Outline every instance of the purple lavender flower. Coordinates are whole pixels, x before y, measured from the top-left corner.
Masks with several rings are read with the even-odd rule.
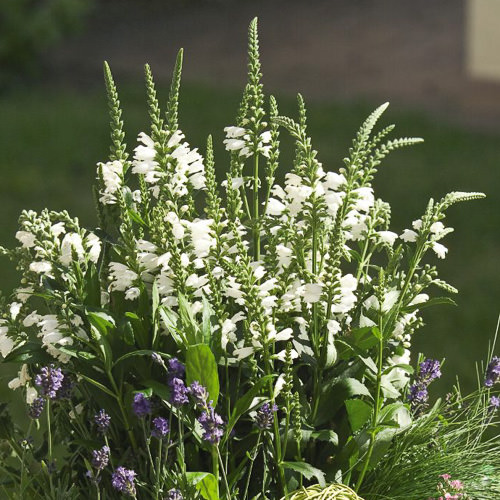
[[[137,417],[141,418],[151,413],[151,404],[150,399],[146,397],[143,393],[136,393],[134,396],[134,400],[132,406],[134,412]]]
[[[492,396],[491,397],[489,403],[489,409],[492,410],[498,410],[496,409],[500,408],[500,397],[494,395]]]
[[[217,444],[222,437],[224,432],[222,428],[224,423],[222,418],[215,411],[210,402],[208,406],[197,419],[201,425],[204,431],[202,439],[211,443],[212,444]]]
[[[208,395],[208,390],[197,381],[194,381],[189,388],[189,392],[194,400],[196,405],[200,408],[205,408],[207,403]]]
[[[106,410],[102,409],[94,416],[94,422],[95,422],[100,433],[104,434],[106,433],[108,429],[110,424],[111,418],[105,411]]]
[[[169,382],[170,390],[171,388],[170,395],[170,402],[175,406],[180,406],[189,402],[188,395],[188,389],[185,385],[184,381],[178,378],[174,378]]]
[[[64,377],[61,386],[58,391],[57,394],[57,398],[60,399],[70,399],[75,384],[74,382],[68,374],[64,374]]]
[[[261,430],[271,429],[274,421],[274,413],[279,409],[274,403],[272,406],[268,403],[264,403],[258,411],[257,409],[257,414],[255,419],[257,427]]]
[[[500,376],[500,357],[494,356],[491,360],[487,368],[486,373],[484,384],[487,387],[492,387],[496,383]]]
[[[157,438],[160,439],[164,438],[168,433],[169,431],[169,426],[168,422],[165,418],[161,417],[157,417],[152,421],[153,427],[151,434],[152,436]]]
[[[422,383],[428,384],[437,378],[441,378],[440,363],[438,360],[435,360],[428,358],[421,362],[420,365],[419,374],[419,378]]]
[[[117,490],[129,496],[136,496],[136,491],[134,481],[137,474],[132,470],[120,466],[113,472],[112,477],[112,486]]]
[[[428,391],[425,385],[418,383],[414,383],[416,384],[411,385],[409,391],[408,400],[411,404],[412,408],[415,408],[421,405],[427,404],[428,398]]]
[[[168,360],[168,364],[167,371],[168,371],[167,380],[169,384],[175,378],[183,380],[185,373],[185,365],[176,358],[175,357]]]
[[[28,412],[28,416],[32,419],[38,419],[40,416],[44,408],[45,404],[45,399],[42,397],[37,397],[29,407]]]
[[[56,399],[58,390],[61,388],[64,378],[64,376],[60,368],[54,368],[54,365],[50,365],[42,368],[40,372],[35,378],[35,384],[40,387],[40,391],[41,395],[46,396],[51,399]]]
[[[110,450],[108,446],[104,446],[100,449],[92,451],[92,461],[91,459],[92,466],[98,470],[102,470],[108,465],[109,461],[109,456]]]
[[[166,496],[165,496],[164,500],[183,500],[184,497],[178,489],[173,488],[168,491]]]

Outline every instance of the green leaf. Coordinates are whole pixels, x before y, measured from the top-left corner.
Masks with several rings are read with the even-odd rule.
[[[84,305],[97,308],[101,307],[101,290],[99,276],[96,267],[93,263],[90,263],[85,275],[85,284],[84,288],[85,292]]]
[[[132,220],[138,224],[142,226],[147,228],[149,226],[148,225],[143,219],[140,215],[140,214],[135,211],[131,209],[128,209],[128,213],[131,219]]]
[[[39,343],[31,342],[27,342],[13,350],[4,358],[3,363],[17,363],[15,364],[24,363],[47,363],[54,360],[42,347]]]
[[[101,383],[81,373],[77,374],[82,378],[88,382],[101,390],[116,399],[116,395],[109,389]]]
[[[419,310],[423,309],[437,305],[448,305],[457,306],[457,304],[454,300],[449,297],[444,296],[442,297],[436,297],[432,298],[428,301],[413,305],[410,305],[404,308],[404,312],[411,312],[418,309]]]
[[[192,307],[184,296],[181,293],[178,297],[178,306],[179,314],[182,326],[185,331],[186,337],[188,344],[196,344],[201,342],[202,340],[199,335],[199,328],[192,311]]]
[[[205,472],[187,472],[186,477],[188,481],[191,485],[195,485],[197,489],[205,500],[219,500],[218,489],[218,485],[217,480],[213,474]]]
[[[162,399],[166,401],[168,401],[169,397],[169,392],[166,385],[154,380],[147,380],[143,382],[142,382],[144,386],[152,390],[152,392],[158,396]]]
[[[282,462],[281,467],[292,470],[299,473],[305,477],[306,479],[311,480],[313,477],[317,479],[319,486],[326,487],[325,476],[324,472],[319,469],[314,467],[306,462]]]
[[[84,360],[92,360],[96,359],[97,356],[93,353],[76,348],[65,346],[57,346],[58,350],[73,357]]]
[[[213,313],[210,304],[205,296],[203,296],[202,322],[202,327],[203,343],[210,345],[211,337],[211,317]]]
[[[372,396],[366,386],[358,380],[354,378],[337,378],[323,388],[323,391],[320,397],[319,407],[315,424],[320,425],[332,419],[338,410],[346,400],[355,396],[366,396],[372,399]]]
[[[205,344],[196,344],[188,347],[186,354],[186,383],[189,385],[195,381],[197,381],[206,388],[209,394],[209,400],[213,400],[213,407],[216,407],[219,394],[219,381],[217,365],[215,358],[210,348]]]
[[[263,388],[275,375],[266,375],[266,376],[259,378],[255,384],[240,398],[237,401],[228,422],[224,439],[225,440],[230,433],[236,423],[243,414],[248,411],[253,400],[259,393]]]
[[[372,406],[360,399],[351,399],[344,402],[346,407],[346,408],[350,425],[353,432],[355,432],[364,427],[369,420],[372,414]]]
[[[414,373],[414,369],[411,365],[405,364],[396,364],[388,367],[382,372],[383,376],[388,374],[394,369],[398,368],[404,371],[410,375]]]
[[[88,311],[87,309],[86,314],[88,319],[91,325],[95,327],[102,335],[107,335],[109,331],[115,328],[115,322],[113,318],[105,312],[99,311]]]
[[[114,367],[126,359],[137,356],[147,356],[151,357],[153,354],[157,354],[163,358],[168,359],[170,358],[170,356],[164,353],[152,350],[148,350],[146,349],[144,350],[140,350],[132,351],[128,353],[125,354],[116,360],[114,364]]]

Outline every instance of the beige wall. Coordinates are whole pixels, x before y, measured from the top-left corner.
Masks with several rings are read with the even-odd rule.
[[[466,23],[466,67],[470,76],[479,78],[500,80],[500,0],[467,0]]]

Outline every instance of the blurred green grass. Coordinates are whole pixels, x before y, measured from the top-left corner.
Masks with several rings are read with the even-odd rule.
[[[376,194],[391,203],[393,210],[393,230],[400,231],[421,215],[430,196],[438,198],[451,190],[485,191],[488,199],[452,208],[447,223],[457,230],[444,241],[450,250],[448,259],[439,263],[441,276],[459,288],[458,308],[442,307],[425,313],[427,325],[415,336],[414,349],[429,356],[448,359],[439,388],[447,390],[458,374],[465,388],[472,388],[475,382],[475,362],[486,358],[488,340],[493,338],[497,317],[500,311],[500,281],[497,274],[497,262],[500,251],[499,219],[500,185],[500,141],[498,135],[467,131],[416,112],[389,108],[381,123],[396,123],[398,135],[424,137],[427,142],[412,149],[394,153],[383,166],[375,182]],[[12,90],[0,96],[0,207],[1,211],[0,244],[12,247],[20,211],[25,208],[38,209],[45,207],[56,210],[66,209],[88,227],[96,224],[91,188],[94,180],[96,163],[106,159],[109,143],[106,101],[103,87],[79,89],[53,85],[28,87]],[[233,122],[240,95],[237,91],[215,89],[200,84],[186,83],[181,90],[180,122],[189,142],[203,150],[207,135],[211,132],[217,145],[216,158],[220,177],[227,167],[228,159],[222,148],[223,127]],[[333,102],[313,102],[308,105],[310,134],[326,170],[338,170],[359,125],[377,103],[342,103]],[[133,149],[137,132],[148,129],[145,95],[139,84],[119,84],[129,150]],[[8,261],[1,259],[0,288],[7,291],[15,284],[15,273]],[[295,101],[289,97],[279,98],[281,113],[295,115]],[[166,87],[159,85],[159,96],[167,97]],[[283,168],[289,165],[289,154],[284,156]]]

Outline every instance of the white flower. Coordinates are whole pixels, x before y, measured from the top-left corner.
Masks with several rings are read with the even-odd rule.
[[[245,129],[241,127],[232,126],[228,126],[230,127],[225,127],[224,130],[226,133],[226,137],[229,138],[236,138],[241,137],[246,134],[246,129]]]
[[[216,245],[216,240],[212,235],[211,227],[214,221],[211,219],[196,219],[190,224],[191,238],[195,255],[199,258],[207,257],[210,251]]]
[[[29,405],[31,405],[38,396],[38,392],[34,387],[28,386],[26,390],[26,403]]]
[[[276,246],[276,252],[278,257],[278,261],[279,265],[283,268],[287,268],[289,265],[292,259],[292,249],[289,248],[282,244],[280,244]]]
[[[438,258],[443,259],[445,258],[446,254],[448,251],[447,247],[437,242],[433,242],[432,244],[432,248],[433,250],[436,254]]]
[[[406,228],[400,236],[401,239],[406,242],[415,242],[417,238],[417,233],[414,231]]]
[[[94,233],[89,233],[86,238],[86,244],[88,251],[88,256],[90,261],[96,263],[99,258],[101,250],[101,241]]]
[[[124,264],[116,262],[111,262],[109,265],[111,282],[110,287],[111,290],[124,291],[131,286],[134,281],[138,278],[138,275]]]
[[[140,295],[140,289],[137,287],[130,287],[132,288],[128,288],[125,293],[125,299],[128,300],[133,300],[137,299]]]
[[[0,326],[0,351],[1,355],[5,358],[13,349],[15,345],[14,340],[7,335],[8,330],[8,326]]]
[[[22,302],[24,303],[30,298],[34,291],[35,290],[31,287],[21,287],[16,289],[16,298]]]
[[[286,358],[286,350],[282,350],[282,351],[278,353],[271,357],[277,359],[283,362],[285,362]],[[293,348],[290,352],[290,356],[292,360],[297,359],[299,356],[298,352],[294,349]]]
[[[417,219],[412,222],[412,227],[417,231],[421,229],[422,225],[422,221],[421,219]]]
[[[102,174],[102,178],[104,185],[104,190],[100,192],[101,196],[99,199],[103,204],[115,204],[117,200],[115,194],[118,191],[122,184],[123,174],[123,164],[117,160],[116,160],[105,163],[99,163],[98,167]]]
[[[293,337],[293,332],[292,328],[286,328],[280,332],[275,335],[274,340],[277,341],[286,341]]]
[[[384,295],[384,299],[381,308],[382,312],[387,312],[392,309],[392,308],[396,303],[398,299],[400,294],[400,290],[391,290]]]
[[[340,174],[332,172],[327,172],[325,176],[325,180],[323,182],[323,186],[325,190],[330,190],[337,191],[339,187],[345,184],[346,180],[343,174]]]
[[[66,231],[66,229],[63,222],[59,222],[51,226],[50,231],[55,237],[57,237],[61,234],[64,234]]]
[[[39,261],[37,262],[32,262],[29,267],[30,271],[40,274],[45,274],[49,273],[52,269],[52,266],[50,262],[44,261]]]
[[[374,321],[367,317],[362,314],[360,315],[359,326],[361,327],[359,328],[376,326],[376,324]]]
[[[239,361],[248,357],[254,353],[254,347],[245,347],[237,349],[233,350],[233,355],[236,355],[236,359]]]
[[[315,303],[319,301],[322,293],[323,285],[319,283],[308,283],[304,285],[303,300],[307,303]]]
[[[380,238],[383,242],[388,244],[391,246],[393,246],[396,239],[397,239],[398,235],[395,233],[391,231],[378,231],[377,233]]]
[[[438,222],[433,223],[430,228],[430,231],[435,234],[439,234],[443,232],[445,228],[444,224],[442,222],[438,221]]]
[[[19,313],[21,309],[22,305],[23,304],[18,302],[14,302],[10,304],[9,309],[10,314],[12,319],[15,320]]]
[[[175,212],[169,212],[165,217],[165,221],[170,223],[172,226],[172,231],[174,238],[178,240],[183,239],[185,233],[185,229],[178,216]]]
[[[23,364],[20,371],[18,372],[18,376],[13,379],[8,383],[8,387],[13,390],[14,390],[22,386],[25,386],[27,382],[32,379],[30,378],[28,371],[28,366],[27,364]]]
[[[38,314],[36,310],[34,311],[33,311],[23,319],[23,325],[27,328],[32,326],[40,322],[42,318],[42,316]]]
[[[35,235],[30,232],[26,231],[18,231],[15,236],[22,244],[23,248],[30,248],[34,246],[35,246]]]
[[[61,263],[65,266],[69,266],[73,259],[73,254],[76,254],[77,260],[78,262],[82,260],[84,256],[85,252],[82,244],[82,240],[81,236],[77,233],[67,233],[64,237],[61,244],[61,255],[59,259]]]
[[[327,330],[330,334],[335,335],[341,330],[341,326],[339,322],[335,320],[331,319],[327,321]]]
[[[375,295],[371,295],[370,297],[366,299],[363,303],[363,306],[367,309],[371,309],[380,310],[380,304],[378,299]]]
[[[425,294],[420,294],[416,295],[409,305],[416,305],[427,302],[429,299],[429,295],[424,293]]]
[[[275,216],[280,216],[285,209],[286,207],[283,203],[278,200],[274,198],[269,198],[266,210],[266,214],[268,215]]]

